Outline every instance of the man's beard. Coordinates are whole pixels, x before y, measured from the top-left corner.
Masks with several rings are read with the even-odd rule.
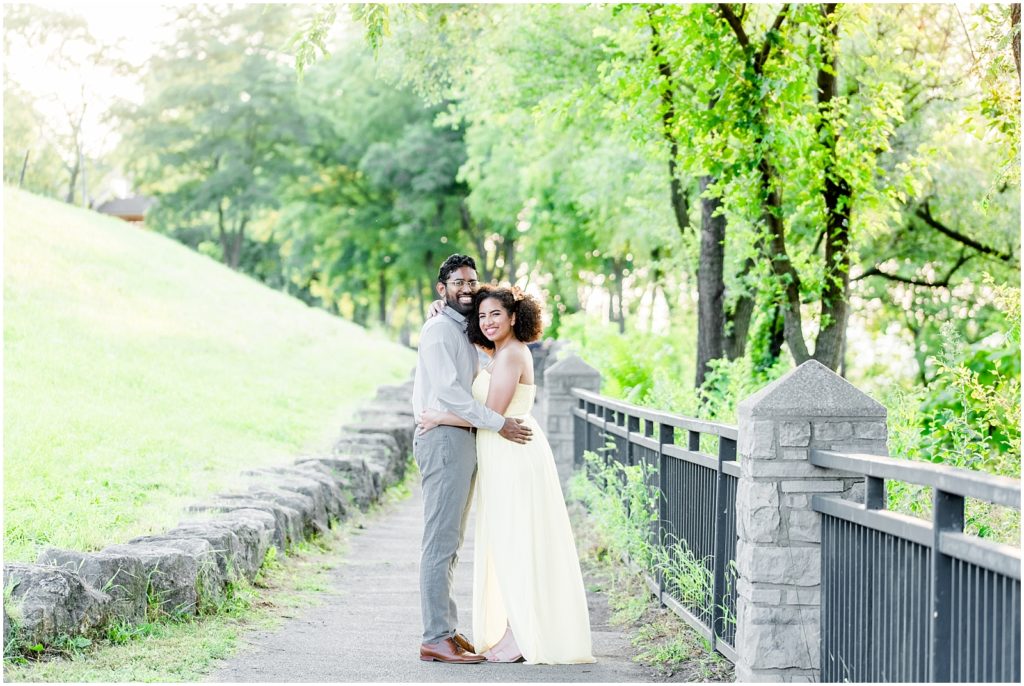
[[[446,304],[450,307],[464,316],[468,316],[472,312],[473,306],[472,301],[465,304],[459,302],[459,296],[457,295],[453,297],[446,295]]]

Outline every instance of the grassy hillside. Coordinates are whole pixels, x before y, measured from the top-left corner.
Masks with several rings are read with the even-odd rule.
[[[341,421],[380,384],[404,381],[415,363],[414,353],[377,335],[265,287],[166,238],[122,222],[18,191],[4,188],[4,556],[10,560],[33,560],[40,545],[90,549],[176,524],[184,504],[229,485],[241,468],[286,461],[299,450],[327,446]]]

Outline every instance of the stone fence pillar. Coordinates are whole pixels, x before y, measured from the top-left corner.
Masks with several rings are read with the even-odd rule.
[[[818,681],[820,677],[820,515],[811,509],[812,494],[833,493],[863,502],[864,478],[849,473],[815,467],[809,463],[809,448],[887,455],[886,409],[820,363],[812,359],[743,401],[739,406],[738,449],[741,475],[736,498],[737,540],[736,679],[740,682],[794,681]]]
[[[599,393],[601,382],[601,375],[597,370],[591,367],[575,354],[570,353],[565,358],[547,366],[544,371],[544,384],[541,389],[543,414],[546,419],[545,433],[551,446],[560,480],[564,487],[573,470],[573,442],[574,438],[572,409],[577,406],[577,401],[569,392],[575,387]]]

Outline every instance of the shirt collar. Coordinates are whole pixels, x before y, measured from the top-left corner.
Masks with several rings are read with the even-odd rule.
[[[468,324],[467,318],[453,308],[447,305],[446,304],[442,312],[458,324],[464,333],[466,332]]]

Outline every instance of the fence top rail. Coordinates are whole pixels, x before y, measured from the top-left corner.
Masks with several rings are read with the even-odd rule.
[[[738,427],[664,412],[649,408],[642,407],[610,398],[579,388],[573,388],[571,391],[574,397],[631,416],[669,426],[699,433],[713,435],[732,440],[738,440]]]
[[[944,492],[985,501],[1021,510],[1021,482],[1016,479],[942,465],[874,455],[843,453],[825,450],[811,449],[810,462],[817,466],[859,473],[875,478],[892,479],[935,488]]]

